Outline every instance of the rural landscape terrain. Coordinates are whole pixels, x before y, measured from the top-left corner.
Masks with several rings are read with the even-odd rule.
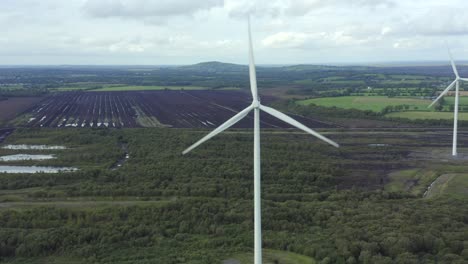
[[[215,62],[208,62],[187,66],[84,66],[0,67],[0,263],[219,263],[228,264],[253,263],[253,228],[252,139],[253,115],[187,155],[180,154],[183,150],[250,104],[248,66]],[[454,78],[450,65],[391,65],[369,66],[290,65],[257,67],[258,85],[262,104],[274,107],[339,143],[342,147],[335,149],[262,112],[262,198],[264,263],[371,264],[468,263],[468,90],[463,83],[460,87],[459,156],[451,157],[454,96],[450,93],[432,107],[427,107]],[[459,66],[460,75],[468,77],[468,66]]]

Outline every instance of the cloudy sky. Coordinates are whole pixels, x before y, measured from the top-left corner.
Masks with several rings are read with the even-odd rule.
[[[257,64],[334,63],[369,63],[394,61],[447,60],[447,54],[444,42],[449,44],[455,57],[460,60],[468,58],[468,17],[463,13],[468,7],[468,2],[463,0],[247,0],[0,0],[0,64],[137,64],[141,65],[188,64],[212,60],[245,64],[247,60],[246,14],[251,14]]]

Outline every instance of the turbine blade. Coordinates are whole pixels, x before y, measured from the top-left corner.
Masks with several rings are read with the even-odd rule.
[[[258,99],[257,83],[256,72],[254,57],[252,39],[251,31],[250,16],[248,18],[248,28],[249,48],[249,69],[250,85],[252,96],[254,101],[257,101]]]
[[[231,118],[214,130],[198,141],[182,152],[182,154],[186,154],[203,143],[208,140],[227,129],[245,117],[253,108],[253,106],[249,106]]]
[[[460,78],[460,80],[464,81],[468,81],[468,78]]]
[[[451,63],[454,73],[457,78],[460,78],[459,74],[454,61],[453,58],[452,54],[449,47],[448,46],[447,44],[447,48]]]
[[[453,81],[439,96],[427,107],[429,108],[431,107],[451,89],[452,89],[455,84],[456,84],[457,80]]]
[[[304,131],[328,143],[338,148],[339,144],[325,137],[311,129],[302,124],[290,117],[272,108],[262,105],[261,104],[260,109],[277,118],[287,123]]]

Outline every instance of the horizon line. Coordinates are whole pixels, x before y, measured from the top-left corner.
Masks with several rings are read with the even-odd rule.
[[[394,60],[396,61],[365,61],[357,62],[326,62],[304,63],[272,63],[256,64],[260,67],[273,67],[296,66],[304,65],[317,66],[372,66],[376,67],[390,65],[394,66],[399,64],[402,66],[431,66],[450,65],[450,61],[440,60],[406,60],[400,61]],[[81,67],[85,66],[88,67],[170,67],[191,66],[206,63],[214,63],[233,64],[241,66],[248,66],[248,64],[244,64],[232,62],[218,61],[203,61],[194,63],[166,64],[96,64],[0,64],[0,67]],[[468,64],[468,60],[457,60],[458,65],[464,63]],[[419,65],[424,64],[426,65]]]

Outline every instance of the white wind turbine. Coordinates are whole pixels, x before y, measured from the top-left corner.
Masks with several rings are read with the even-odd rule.
[[[251,91],[253,99],[252,104],[234,116],[197,142],[185,150],[182,154],[186,154],[206,141],[227,129],[248,115],[250,111],[254,110],[254,264],[262,264],[262,248],[261,225],[261,198],[260,157],[260,110],[265,112],[316,137],[336,147],[340,146],[333,141],[325,137],[286,115],[272,108],[260,104],[257,89],[256,71],[254,61],[252,41],[250,25],[250,18],[248,25],[249,49],[249,71]]]
[[[459,85],[460,81],[468,81],[468,78],[462,78],[460,77],[456,66],[449,48],[448,47],[448,51],[452,67],[456,78],[429,106],[430,107],[431,107],[439,100],[449,91],[455,86],[456,87],[455,91],[455,95],[454,118],[454,124],[453,137],[452,156],[457,156],[457,144],[458,122],[459,100]]]

